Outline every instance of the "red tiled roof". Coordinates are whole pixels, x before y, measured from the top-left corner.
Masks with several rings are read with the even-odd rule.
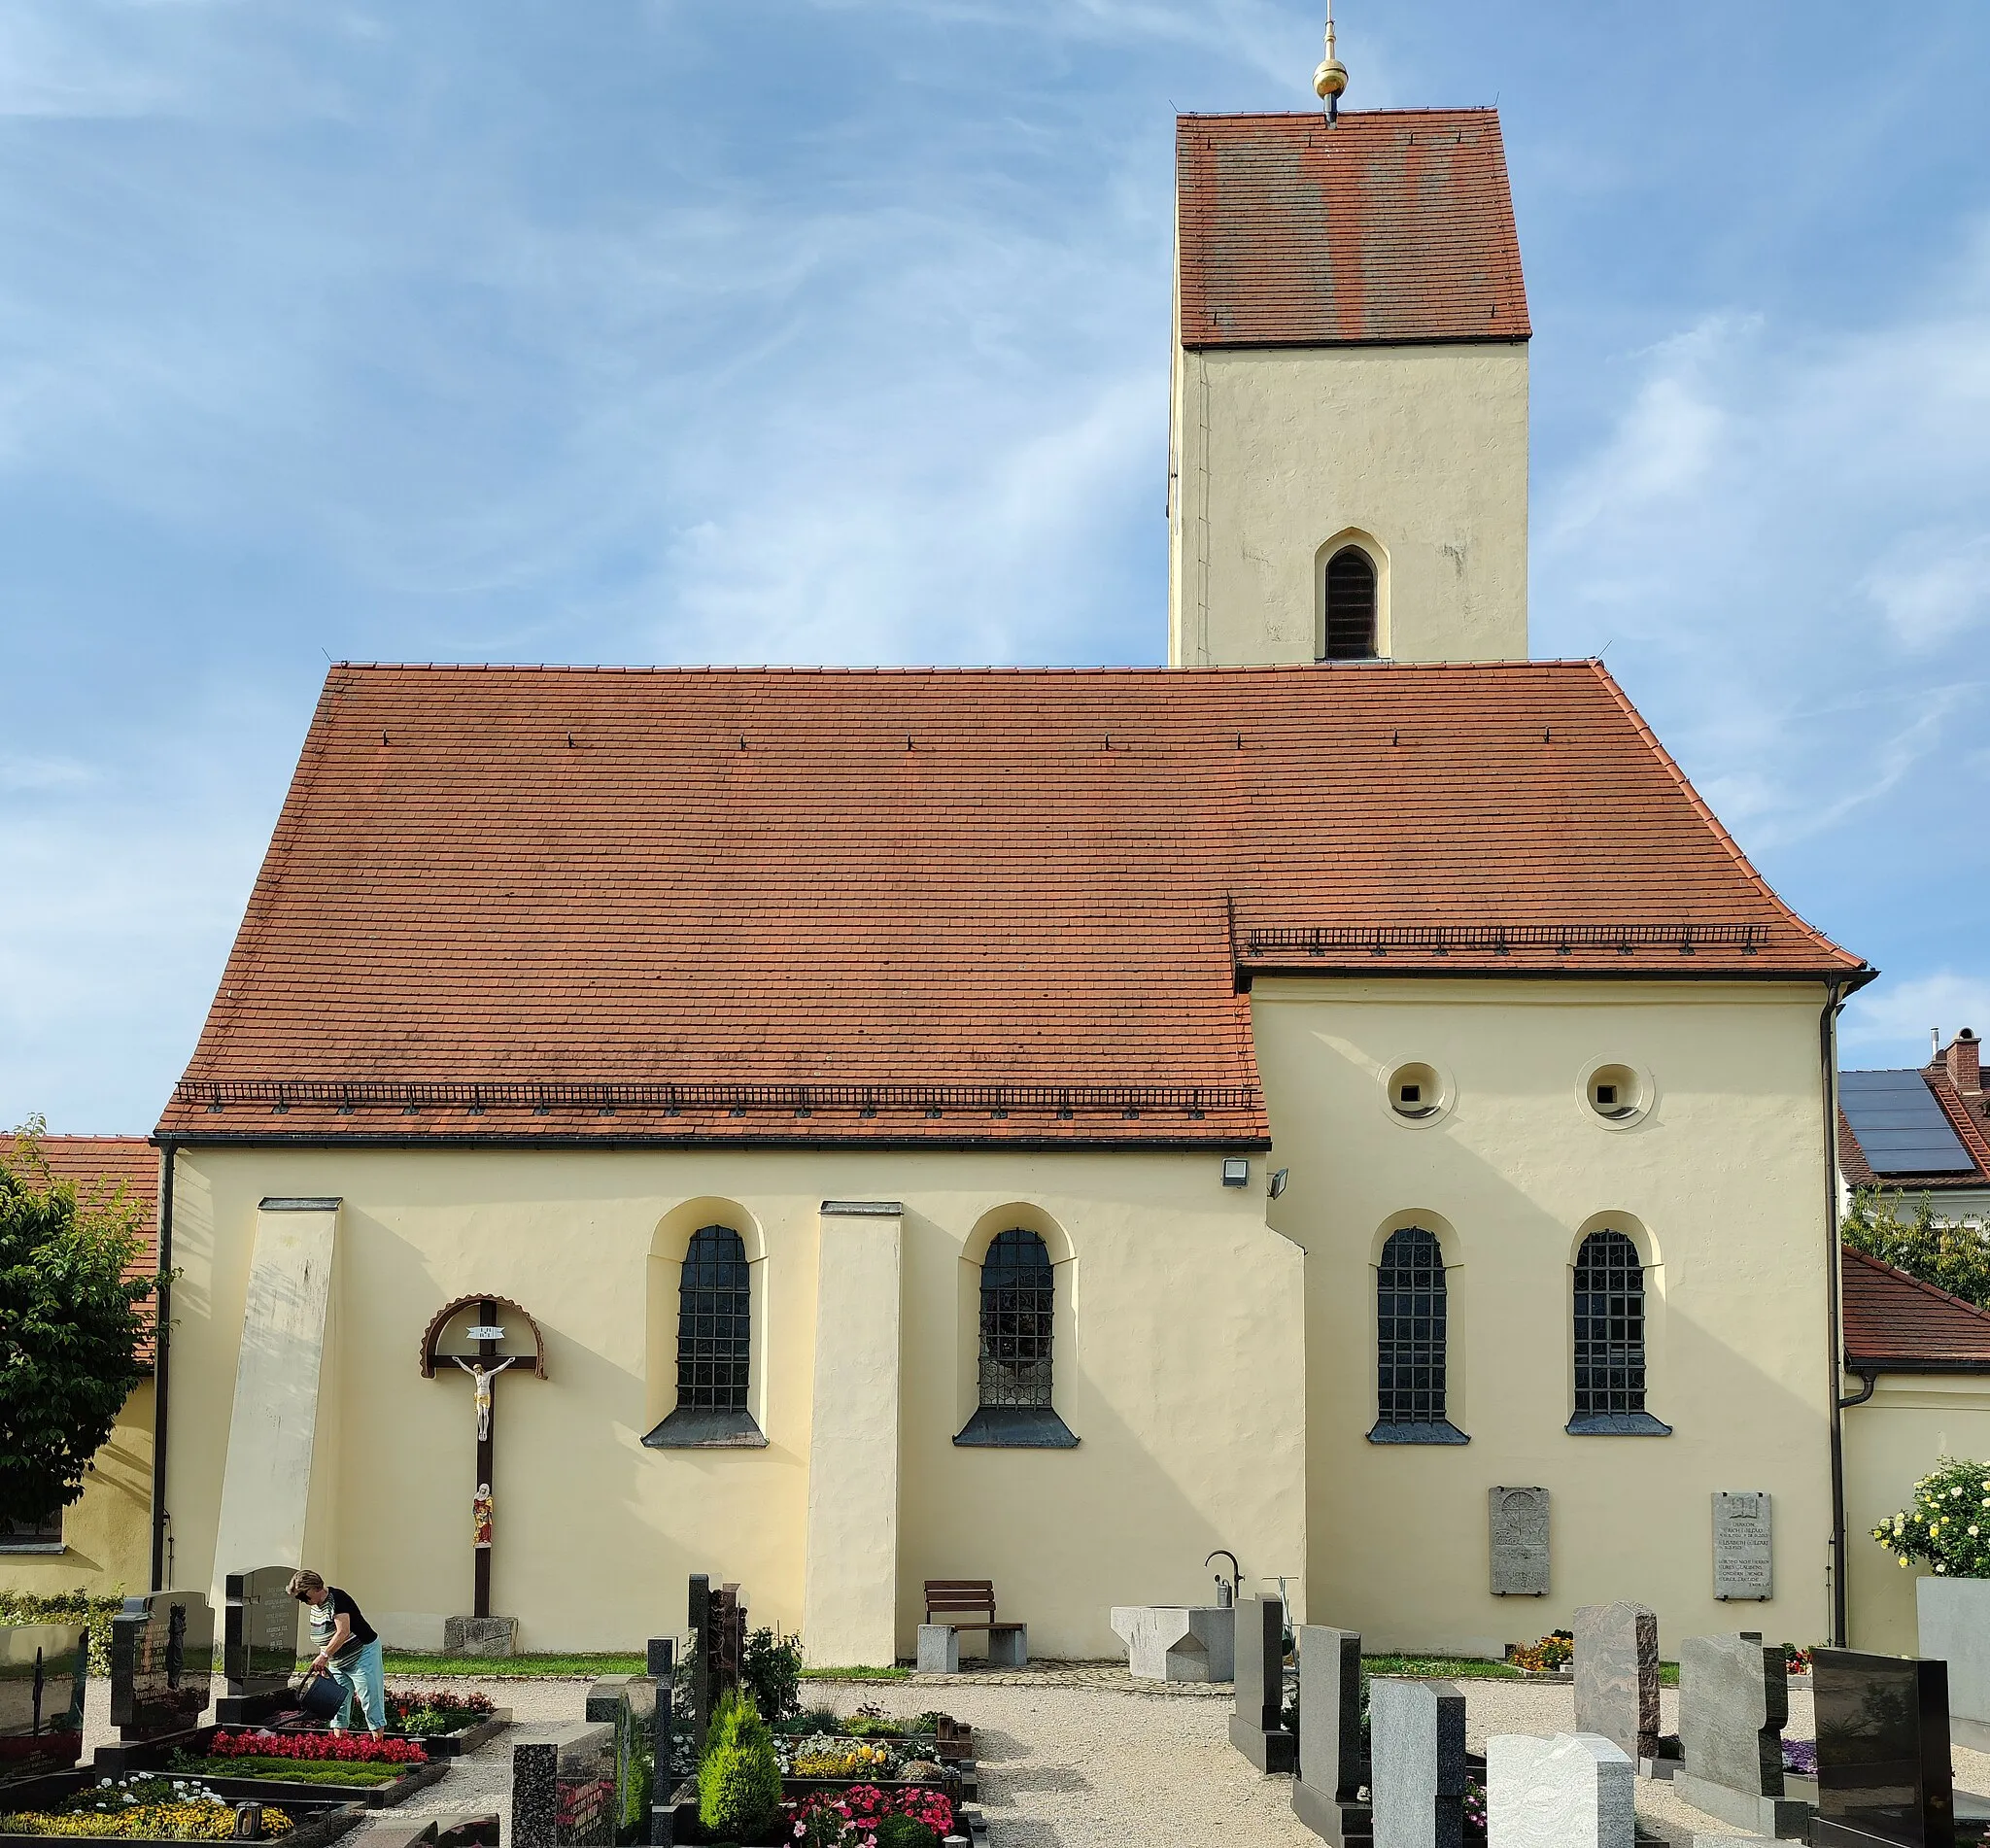
[[[1499,121],[1492,109],[1348,112],[1330,128],[1320,113],[1179,117],[1177,165],[1181,343],[1186,348],[1527,340],[1530,329]]]
[[[81,1200],[107,1199],[120,1189],[139,1209],[140,1249],[126,1269],[127,1277],[153,1276],[157,1270],[156,1216],[160,1153],[143,1137],[44,1135],[37,1139],[37,1148],[53,1178],[75,1183]],[[151,1340],[148,1334],[143,1345],[143,1357],[151,1363]],[[140,1305],[140,1314],[150,1317],[154,1306],[150,1300]]]
[[[1952,1172],[1919,1175],[1897,1173],[1879,1174],[1871,1168],[1843,1111],[1838,1112],[1838,1147],[1840,1171],[1847,1184],[1863,1188],[1878,1187],[1913,1193],[1980,1189],[1990,1184],[1990,1128],[1976,1112],[1990,1110],[1990,1099],[1960,1096],[1941,1066],[1922,1067],[1920,1074],[1975,1166],[1975,1172]]]
[[[1867,1254],[1842,1248],[1843,1339],[1847,1370],[1990,1370],[1990,1314]]]
[[[1785,908],[1733,845],[1597,665],[1525,665],[1145,670],[628,670],[338,666],[330,674],[197,1051],[159,1129],[173,1136],[821,1139],[1238,1144],[1266,1131],[1244,987],[1256,972],[1846,977],[1863,968]]]

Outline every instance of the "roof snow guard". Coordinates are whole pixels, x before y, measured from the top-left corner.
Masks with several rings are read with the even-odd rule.
[[[1865,967],[1792,913],[1760,879],[1598,666],[1518,663],[1451,667],[884,671],[334,667],[199,1044],[158,1132],[181,1141],[890,1143],[1245,1148],[1269,1134],[1246,990],[1263,975],[1858,981]]]

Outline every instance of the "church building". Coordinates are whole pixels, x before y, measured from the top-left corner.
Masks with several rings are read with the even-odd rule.
[[[987,1579],[1038,1657],[1112,1656],[1112,1606],[1209,1601],[1212,1551],[1373,1647],[1494,1654],[1618,1596],[1656,1607],[1666,1639],[1745,1626],[1808,1643],[1842,1628],[1834,1020],[1869,971],[1772,893],[1599,663],[1527,659],[1527,310],[1498,120],[1490,110],[1184,117],[1178,124],[1167,667],[1091,670],[604,669],[338,664],[330,671],[204,1032],[161,1120],[163,1257],[177,1272],[154,1386],[163,1481],[154,1537],[182,1584],[298,1560],[350,1587],[392,1644],[438,1648],[453,1618],[514,1617],[520,1649],[607,1649],[681,1623],[686,1574],[729,1580],[823,1665],[909,1658],[929,1579]],[[1748,1583],[1714,1544],[1719,1496],[1755,1498]]]

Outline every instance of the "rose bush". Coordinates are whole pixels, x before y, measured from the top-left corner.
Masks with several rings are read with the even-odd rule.
[[[1981,1463],[1943,1457],[1935,1471],[1915,1483],[1911,1506],[1882,1521],[1871,1533],[1881,1547],[1898,1557],[1903,1569],[1917,1560],[1931,1565],[1936,1574],[1963,1578],[1990,1578],[1990,1471]]]

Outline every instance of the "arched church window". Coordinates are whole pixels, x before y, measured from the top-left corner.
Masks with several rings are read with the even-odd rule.
[[[1336,552],[1325,566],[1324,604],[1324,658],[1330,660],[1375,659],[1377,651],[1377,573],[1373,561],[1359,547],[1349,545]]]
[[[750,1275],[741,1234],[730,1228],[716,1225],[700,1229],[690,1240],[681,1271],[678,1329],[678,1405],[680,1409],[741,1411],[747,1408],[750,1343]]]
[[[1046,1243],[1038,1234],[1020,1228],[1001,1232],[990,1246],[982,1265],[980,1306],[979,1402],[982,1406],[1048,1407],[1052,1402],[1052,1339],[1054,1278]]]
[[[1573,1309],[1574,1413],[1566,1428],[1576,1434],[1669,1434],[1669,1428],[1646,1411],[1646,1322],[1643,1268],[1637,1248],[1624,1232],[1607,1229],[1591,1232],[1582,1242],[1575,1264]]]
[[[1378,1418],[1369,1441],[1381,1443],[1462,1443],[1468,1441],[1449,1420],[1447,1407],[1448,1290],[1442,1248],[1434,1233],[1411,1225],[1391,1232],[1384,1247],[1377,1274],[1377,1357]]]

